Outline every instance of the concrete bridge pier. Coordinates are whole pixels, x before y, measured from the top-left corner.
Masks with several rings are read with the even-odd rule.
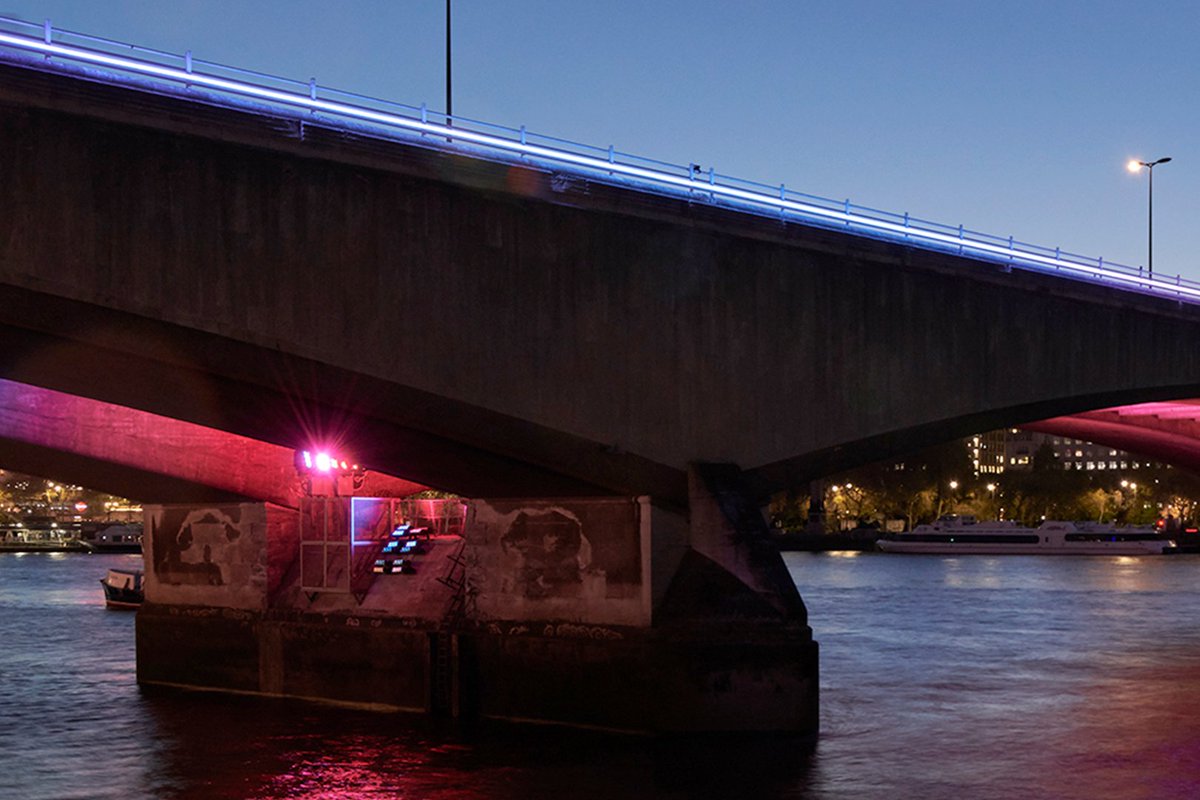
[[[777,732],[810,735],[817,733],[817,651],[801,600],[735,467],[709,464],[691,469],[689,517],[655,507],[648,498],[483,499],[440,501],[357,498],[316,499],[299,511],[258,503],[208,507],[148,506],[146,534],[147,601],[136,620],[139,682],[335,701],[383,709],[452,713],[458,716],[544,722],[638,733]]]

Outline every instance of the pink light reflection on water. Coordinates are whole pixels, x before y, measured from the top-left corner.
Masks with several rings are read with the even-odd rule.
[[[1124,800],[1150,800],[1200,797],[1200,670],[1200,660],[1195,653],[1177,652],[1167,646],[1160,652],[1129,655],[1126,668],[1118,663],[1110,676],[1095,682],[1062,714],[1062,732],[1053,744],[1054,760],[1044,768],[1050,796],[1090,798],[1118,797]]]
[[[360,735],[342,739],[336,752],[315,753],[306,749],[293,754],[295,760],[290,769],[265,778],[263,788],[251,795],[257,800],[362,800],[366,798],[397,797],[468,800],[493,796],[487,787],[464,785],[462,773],[438,769],[433,757],[448,751],[443,747],[415,748],[376,736]],[[312,744],[329,745],[328,741],[319,741]]]

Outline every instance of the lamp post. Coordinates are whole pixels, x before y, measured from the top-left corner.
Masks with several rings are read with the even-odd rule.
[[[1153,221],[1153,167],[1172,161],[1171,157],[1164,157],[1149,162],[1132,159],[1127,164],[1127,169],[1131,172],[1136,173],[1142,168],[1146,168],[1149,176],[1148,181],[1148,254],[1147,269],[1149,277],[1153,278],[1153,235],[1152,231]]]

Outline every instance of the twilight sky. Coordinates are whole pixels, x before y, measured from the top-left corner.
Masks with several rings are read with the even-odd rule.
[[[1126,172],[1127,159],[1174,158],[1154,171],[1155,272],[1200,280],[1200,220],[1196,219],[1200,169],[1200,4],[1192,0],[790,0],[454,0],[454,113],[676,163],[695,162],[723,173],[914,216],[1132,265],[1146,263],[1147,177]],[[129,42],[299,79],[406,103],[444,107],[444,0],[0,0],[0,13]]]

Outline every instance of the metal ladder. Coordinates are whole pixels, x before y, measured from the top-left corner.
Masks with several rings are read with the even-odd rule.
[[[465,562],[464,553],[466,543],[464,540],[451,556],[447,557],[451,564],[446,574],[436,579],[452,590],[450,603],[431,639],[433,650],[433,665],[431,709],[434,714],[457,716],[457,711],[454,707],[453,674],[454,668],[451,656],[454,643],[454,633],[463,619],[466,602]]]

